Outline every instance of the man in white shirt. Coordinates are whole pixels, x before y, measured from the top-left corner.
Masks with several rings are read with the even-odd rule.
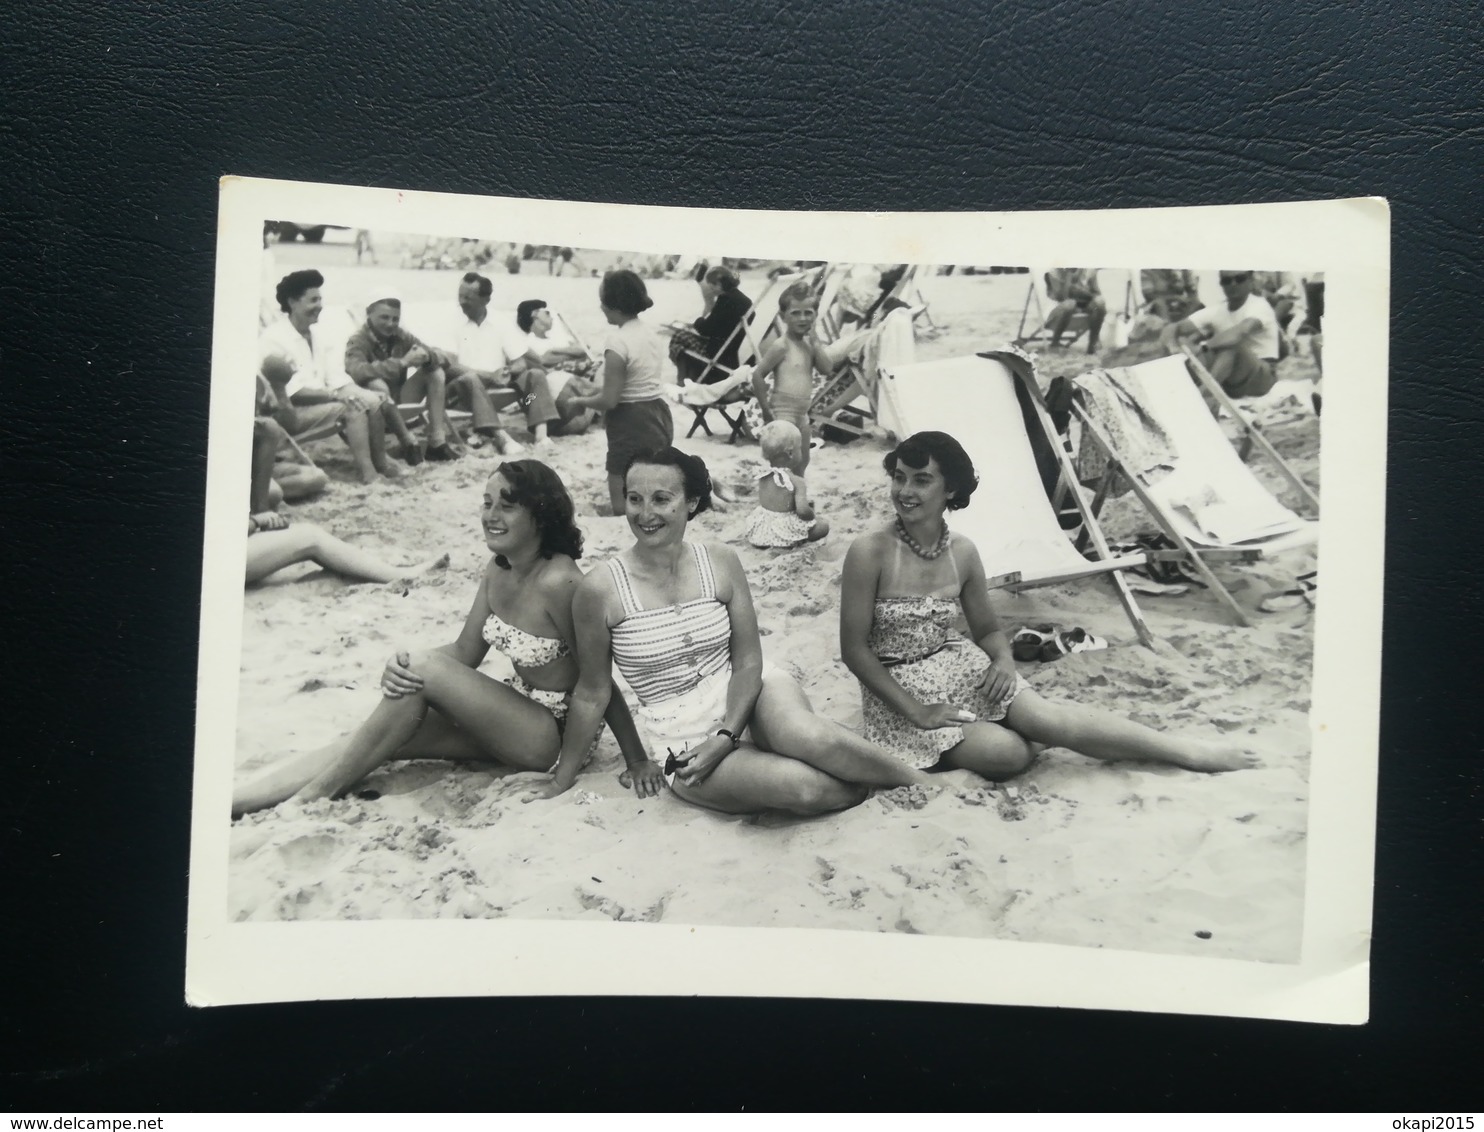
[[[288,273],[277,285],[275,296],[284,317],[272,322],[259,336],[259,373],[270,389],[260,394],[258,413],[272,417],[293,437],[335,425],[349,447],[361,482],[373,483],[379,474],[395,479],[400,473],[387,458],[383,423],[379,411],[358,396],[357,388],[342,372],[331,373],[328,361],[315,347],[313,328],[323,308],[323,275],[311,269]]]
[[[1254,276],[1251,270],[1222,270],[1219,277],[1226,304],[1205,307],[1179,322],[1165,327],[1160,336],[1161,347],[1172,351],[1182,339],[1198,339],[1203,362],[1228,395],[1235,397],[1261,396],[1275,385],[1280,331],[1276,316],[1267,300],[1254,293]]]
[[[475,272],[465,273],[458,289],[458,302],[464,318],[457,331],[456,357],[448,372],[455,379],[473,375],[490,393],[490,398],[497,408],[520,401],[539,449],[549,445],[548,424],[559,417],[547,383],[545,371],[523,332],[512,323],[490,317],[489,309],[493,288],[491,280]],[[502,429],[494,433],[494,440],[501,453],[520,450]]]

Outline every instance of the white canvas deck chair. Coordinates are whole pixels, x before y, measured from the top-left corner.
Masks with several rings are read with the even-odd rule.
[[[1084,395],[1073,401],[1073,414],[1110,462],[1090,508],[1097,513],[1115,473],[1125,479],[1140,502],[1176,547],[1168,556],[1187,560],[1241,625],[1248,624],[1247,616],[1210,567],[1212,563],[1250,562],[1317,542],[1319,499],[1282,458],[1247,415],[1236,406],[1195,356],[1186,352],[1107,374],[1099,370],[1076,379],[1084,391],[1094,382],[1115,381],[1165,437],[1168,444],[1151,444],[1142,456],[1119,447]],[[1315,519],[1301,518],[1275,499],[1247,467],[1200,395],[1197,380],[1232,417],[1252,443],[1267,455],[1295,490]],[[1142,426],[1135,422],[1131,425],[1137,437]]]
[[[745,317],[711,357],[689,350],[685,354],[706,364],[706,372],[719,372],[725,375],[721,380],[709,383],[688,380],[677,392],[679,402],[692,410],[694,418],[685,438],[691,438],[699,429],[709,436],[714,435],[706,418],[714,411],[725,420],[729,430],[728,441],[736,441],[741,435],[746,422],[740,408],[751,398],[751,365],[726,366],[717,359],[739,338],[745,345],[738,351],[739,357],[760,356],[762,347],[777,333],[781,295],[789,286],[802,281],[818,281],[825,268],[815,268],[808,271],[779,276],[768,282]]]
[[[1146,563],[1144,553],[1114,557],[1092,511],[1078,492],[1074,494],[1097,559],[1091,560],[1078,553],[1061,527],[1042,482],[1014,385],[1019,380],[1032,395],[1036,420],[1058,454],[1062,476],[1071,481],[1075,475],[1069,457],[1057,439],[1027,357],[1012,350],[883,368],[881,380],[893,405],[904,415],[899,425],[905,434],[931,429],[949,433],[965,447],[979,474],[981,485],[968,509],[951,514],[950,523],[976,543],[991,587],[1015,591],[1107,575],[1140,642],[1151,645],[1154,638],[1121,572]]]

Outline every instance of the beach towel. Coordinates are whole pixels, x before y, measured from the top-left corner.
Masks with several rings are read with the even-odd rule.
[[[1142,406],[1144,391],[1138,376],[1126,369],[1094,370],[1075,379],[1088,415],[1106,434],[1134,471],[1146,476],[1151,483],[1173,469],[1178,453],[1172,440]],[[1080,480],[1085,483],[1095,482],[1103,476],[1109,462],[1107,454],[1085,430],[1074,462]],[[1115,497],[1128,489],[1125,485],[1121,490],[1113,489]]]

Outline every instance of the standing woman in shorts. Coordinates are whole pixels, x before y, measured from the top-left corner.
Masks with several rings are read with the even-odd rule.
[[[612,329],[605,343],[601,392],[572,399],[573,409],[590,408],[604,411],[608,444],[605,468],[613,515],[625,514],[623,473],[634,455],[667,447],[673,439],[673,420],[669,402],[663,398],[663,368],[668,358],[662,339],[639,315],[653,305],[642,278],[629,269],[610,270],[602,279],[599,295],[601,308]]]

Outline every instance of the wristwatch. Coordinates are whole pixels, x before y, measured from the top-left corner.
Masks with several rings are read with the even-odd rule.
[[[716,735],[724,736],[730,740],[731,744],[731,749],[734,751],[739,747],[741,740],[735,733],[725,728],[717,729]]]

